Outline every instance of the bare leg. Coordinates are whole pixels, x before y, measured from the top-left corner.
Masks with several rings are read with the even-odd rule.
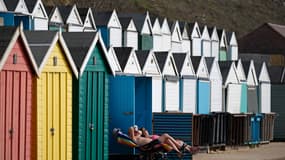
[[[165,143],[169,145],[176,151],[179,153],[180,153],[180,152],[175,143],[173,143],[167,136],[163,136],[163,135],[159,137],[158,140],[163,143]]]

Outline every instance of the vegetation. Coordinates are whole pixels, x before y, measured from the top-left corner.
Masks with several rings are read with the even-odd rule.
[[[219,28],[225,28],[226,30],[235,31],[238,37],[240,37],[266,22],[281,24],[285,25],[285,0],[43,0],[46,5],[61,5],[76,4],[80,7],[92,7],[100,11],[111,10],[114,8],[120,12],[143,12],[147,10],[151,13],[157,15],[164,17],[167,17],[172,20],[179,19],[177,20],[192,22],[197,21],[201,24],[205,24],[208,26],[216,26]]]

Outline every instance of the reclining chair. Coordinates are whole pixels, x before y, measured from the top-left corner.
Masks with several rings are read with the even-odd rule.
[[[116,138],[117,142],[117,143],[125,145],[129,147],[138,149],[141,152],[140,159],[147,160],[159,160],[157,159],[163,160],[167,160],[167,153],[171,151],[172,151],[172,149],[169,145],[162,143],[157,140],[154,140],[149,143],[142,146],[138,146],[128,135],[120,131],[120,129],[114,128],[113,131],[113,136]]]

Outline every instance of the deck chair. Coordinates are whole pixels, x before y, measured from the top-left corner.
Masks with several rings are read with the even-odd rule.
[[[142,146],[137,145],[128,135],[123,133],[120,129],[115,128],[114,130],[113,128],[113,135],[115,138],[117,142],[117,143],[125,145],[129,147],[138,149],[140,152],[140,159],[147,160],[158,160],[156,159],[166,160],[167,158],[167,153],[171,151],[172,151],[172,149],[169,145],[159,142],[159,140],[154,140],[149,143]]]

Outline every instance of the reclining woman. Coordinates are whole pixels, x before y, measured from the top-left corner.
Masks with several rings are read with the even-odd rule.
[[[177,139],[175,139],[168,134],[166,133],[162,134],[161,136],[157,135],[150,135],[148,131],[143,127],[142,128],[138,129],[142,131],[142,136],[144,137],[148,137],[154,140],[162,136],[165,137],[167,137],[166,144],[170,145],[171,143],[177,147],[180,151],[185,149],[187,151],[193,154],[194,154],[200,149],[196,147],[192,147],[184,142],[184,141]]]
[[[130,126],[128,133],[130,138],[140,146],[146,145],[147,144],[153,141],[159,141],[160,143],[164,143],[168,145],[179,154],[177,155],[180,156],[182,155],[181,149],[182,151],[185,149],[190,152],[192,152],[190,146],[185,144],[183,141],[179,140],[175,140],[174,138],[167,134],[166,133],[159,136],[157,135],[149,135],[147,131],[145,129],[144,134],[143,134],[141,130],[138,130],[137,126],[132,126],[131,128]]]

